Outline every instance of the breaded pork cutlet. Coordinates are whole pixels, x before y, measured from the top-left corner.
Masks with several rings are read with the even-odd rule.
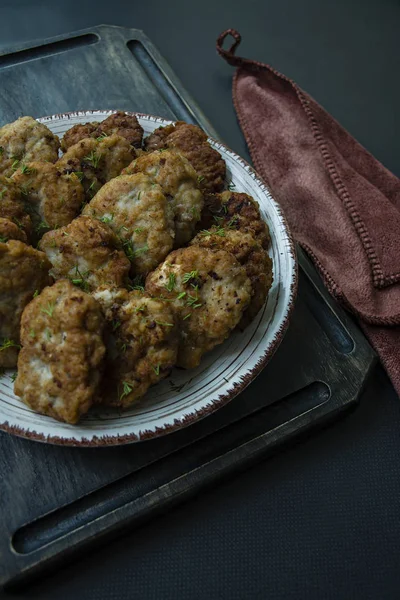
[[[129,115],[123,112],[119,111],[112,114],[102,122],[90,122],[83,124],[77,124],[67,131],[61,141],[61,148],[64,153],[72,146],[83,139],[88,138],[100,138],[114,134],[124,137],[133,147],[140,148],[142,144],[143,133],[143,129],[139,123],[136,115]]]
[[[200,186],[207,192],[219,192],[223,190],[226,174],[226,165],[219,152],[212,148],[208,141],[207,135],[197,126],[179,121],[176,124],[158,128],[144,140],[145,149],[150,152],[164,148],[175,149],[188,159],[197,173]]]
[[[21,192],[15,182],[8,178],[0,176],[0,218],[8,219],[18,226],[25,235],[28,240],[30,240],[32,229],[32,224],[30,216],[26,211],[24,205]]]
[[[16,365],[20,341],[20,322],[22,311],[35,295],[52,281],[48,274],[51,265],[45,254],[20,241],[10,239],[5,243],[0,242],[0,367],[12,367]]]
[[[239,325],[242,329],[253,320],[264,304],[268,296],[269,291],[271,287],[273,278],[272,273],[272,262],[267,252],[253,236],[250,232],[243,231],[220,226],[214,226],[207,230],[203,230],[191,241],[190,245],[195,245],[214,250],[224,250],[230,252],[246,270],[246,273],[250,280],[252,288],[252,295],[250,303],[244,313]]]
[[[61,172],[68,173],[75,173],[80,179],[84,188],[86,201],[89,202],[97,192],[105,183],[118,176],[125,167],[129,165],[136,156],[136,151],[125,138],[115,134],[102,138],[90,138],[82,139],[74,145],[70,147],[57,163],[57,167]]]
[[[48,127],[29,116],[25,116],[20,118],[12,123],[3,126],[0,130],[0,173],[4,176],[11,176],[18,167],[28,162],[35,161],[47,161],[54,164],[58,159],[58,152],[60,145],[58,137],[50,131]]]
[[[5,243],[11,239],[20,241],[26,243],[27,239],[25,232],[19,227],[14,223],[8,219],[0,217],[0,242]]]
[[[71,222],[68,226],[46,233],[40,243],[40,249],[44,251],[52,265],[50,272],[54,279],[68,279],[85,291],[92,291],[101,285],[124,286],[128,278],[130,267],[130,262],[121,248],[121,244],[116,235],[108,225],[96,219],[86,216],[80,216]]]
[[[78,177],[73,173],[62,173],[55,164],[44,162],[31,162],[16,170],[11,180],[21,189],[25,209],[30,215],[34,229],[32,239],[37,240],[48,230],[67,225],[79,214],[84,198],[84,191]]]
[[[174,312],[179,323],[180,338],[177,365],[186,368],[193,368],[199,365],[202,355],[224,341],[241,320],[243,313],[250,303],[252,292],[251,284],[245,270],[231,253],[222,250],[214,251],[197,245],[177,250],[168,255],[163,263],[147,277],[145,289],[152,296],[165,297]]]
[[[46,288],[25,308],[21,322],[21,339],[22,347],[18,360],[18,374],[15,382],[14,391],[24,402],[34,410],[62,421],[73,424],[89,410],[100,383],[102,366],[105,353],[105,346],[102,339],[104,320],[100,306],[94,298],[78,289],[66,280],[61,280],[54,285]]]
[[[205,198],[205,204],[200,222],[198,228],[202,230],[207,229],[214,225],[225,227],[251,233],[257,239],[264,249],[268,249],[270,245],[270,235],[268,227],[261,215],[258,203],[248,194],[229,191],[226,191],[219,194],[209,195]]]
[[[124,250],[132,265],[131,270],[132,276],[147,274],[159,264],[173,247],[174,235],[174,218],[172,208],[162,191],[161,187],[144,174],[139,173],[134,175],[122,175],[106,184],[85,208],[83,214],[100,220],[108,224],[121,241]]]
[[[176,249],[185,244],[192,238],[203,207],[203,195],[199,188],[196,172],[185,157],[174,151],[167,150],[145,153],[132,162],[123,172],[127,174],[144,173],[155,183],[159,184],[172,207],[174,215],[175,238],[174,245]]]
[[[173,311],[166,301],[152,298],[140,291],[129,291],[104,287],[95,291],[93,295],[103,307],[107,323],[106,343],[107,351],[105,374],[102,385],[100,401],[104,404],[126,408],[139,400],[150,387],[167,376],[176,362],[178,343],[178,333]]]

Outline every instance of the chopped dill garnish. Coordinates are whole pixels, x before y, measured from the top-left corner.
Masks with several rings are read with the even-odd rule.
[[[176,299],[179,300],[185,297],[186,296],[186,292],[181,292],[177,297]]]
[[[87,271],[83,273],[82,274],[80,270],[77,264],[75,267],[75,276],[71,277],[70,279],[73,284],[81,288],[83,291],[88,292],[89,290],[89,285],[87,279],[88,275],[90,274],[90,270]]]
[[[87,191],[88,194],[89,192],[91,199],[95,194],[94,187],[96,182],[93,180],[89,187]]]
[[[239,221],[239,217],[238,215],[234,215],[231,220],[227,223],[227,227],[230,229],[237,227]]]
[[[106,215],[105,215],[99,220],[103,223],[109,223],[113,220],[114,216],[113,212],[110,216]]]
[[[136,275],[132,281],[132,283],[128,284],[128,289],[131,290],[137,290],[143,292],[144,292],[144,281],[142,276],[138,275]]]
[[[38,224],[35,228],[36,233],[38,233],[38,234],[43,230],[49,230],[50,228],[48,224],[43,220],[38,223]]]
[[[133,257],[138,256],[142,254],[147,251],[149,249],[147,244],[146,243],[143,247],[137,248],[137,249],[133,251]]]
[[[117,320],[113,320],[112,323],[112,331],[116,331],[121,325],[121,322]]]
[[[2,351],[8,348],[14,347],[18,348],[21,348],[21,346],[13,341],[13,340],[6,338],[5,338],[3,342],[0,346],[0,351]]]
[[[189,306],[193,308],[198,308],[202,306],[202,303],[199,303],[198,300],[199,300],[198,295],[194,296],[189,293],[188,296],[188,298],[186,302],[187,306]]]
[[[125,240],[121,239],[122,243],[123,249],[127,257],[130,261],[132,261],[134,257],[134,253],[133,244],[131,240]]]
[[[217,235],[221,237],[225,237],[225,230],[223,227],[219,226],[214,230],[202,230],[200,233],[201,235],[206,236]]]
[[[125,380],[122,384],[123,386],[123,390],[119,398],[121,400],[130,393],[132,392],[133,388],[134,387],[127,382]]]
[[[175,325],[172,323],[164,322],[156,320],[155,319],[155,323],[161,326],[172,327]]]
[[[164,286],[167,290],[168,292],[172,292],[175,286],[176,282],[176,275],[173,273],[169,273],[168,280],[168,284],[167,282]]]
[[[199,274],[197,270],[193,270],[195,271],[189,272],[184,274],[182,281],[184,283],[188,283],[191,279],[195,279],[197,278]]]
[[[41,312],[45,313],[46,314],[51,317],[53,316],[53,314],[55,307],[56,302],[48,302],[47,307],[43,308],[41,308]]]
[[[158,376],[160,372],[160,364],[155,365],[157,366],[152,366],[153,369],[156,375]]]
[[[12,219],[15,224],[21,229],[23,229],[23,226],[21,221],[19,221],[16,217],[12,217],[14,218]]]
[[[101,159],[101,155],[98,154],[94,151],[93,150],[90,154],[84,157],[84,160],[90,162],[95,169],[98,167],[100,159]]]
[[[131,262],[135,257],[136,257],[142,254],[147,251],[149,249],[147,244],[139,248],[135,249],[131,240],[123,240],[122,238],[122,245],[126,255]]]
[[[28,167],[28,165],[24,164],[21,166],[21,170],[22,174],[27,174],[36,173],[37,171],[37,169]]]

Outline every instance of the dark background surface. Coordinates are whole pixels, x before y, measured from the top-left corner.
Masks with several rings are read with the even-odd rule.
[[[400,402],[379,366],[365,391],[359,408],[340,422],[168,514],[119,539],[13,595],[17,598],[70,599],[129,599],[133,598],[212,599],[396,599],[400,598]],[[236,27],[242,34],[241,54],[269,63],[292,78],[329,110],[350,132],[396,174],[400,176],[400,79],[400,51],[399,47],[400,3],[396,0],[339,0],[330,3],[317,0],[246,0],[206,0],[197,5],[181,0],[168,3],[155,1],[41,2],[3,0],[0,4],[0,47],[5,47],[103,23],[142,28],[160,50],[227,144],[242,155],[247,155],[231,102],[231,77],[234,71],[215,54],[215,38],[226,27]]]

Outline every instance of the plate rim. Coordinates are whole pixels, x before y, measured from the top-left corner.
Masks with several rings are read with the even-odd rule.
[[[235,160],[241,164],[258,185],[267,190],[281,220],[287,240],[288,253],[292,260],[290,273],[291,277],[288,302],[280,326],[265,352],[256,363],[240,380],[235,382],[226,392],[199,410],[195,409],[181,418],[175,418],[173,422],[148,430],[139,431],[139,435],[135,433],[120,435],[114,435],[94,436],[90,438],[63,437],[39,433],[34,430],[26,429],[17,425],[10,425],[8,421],[0,423],[0,430],[19,437],[39,442],[62,446],[91,448],[117,446],[158,438],[188,426],[208,416],[225,405],[244,390],[259,375],[270,360],[284,337],[294,308],[298,287],[298,264],[294,240],[282,208],[271,193],[267,184],[255,169],[244,159],[223,142],[207,135],[208,139],[217,145],[224,147],[232,156]],[[80,115],[88,115],[98,113],[111,115],[119,111],[112,109],[90,109],[71,111],[38,117],[37,121],[43,123],[48,121]],[[152,114],[133,111],[122,111],[126,114],[172,124],[176,121]]]

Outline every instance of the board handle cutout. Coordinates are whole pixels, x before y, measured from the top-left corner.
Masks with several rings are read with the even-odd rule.
[[[1,55],[0,56],[0,68],[4,68],[13,66],[33,60],[39,59],[76,49],[77,48],[94,44],[100,41],[100,36],[97,34],[90,33],[65,39],[34,47],[27,49]]]
[[[191,454],[186,448],[173,453],[154,463],[148,465],[86,495],[19,528],[14,534],[12,540],[13,550],[19,554],[30,554],[58,541],[65,543],[67,537],[72,536],[81,528],[95,525],[97,538],[100,532],[104,533],[117,522],[113,514],[120,510],[127,511],[126,519],[131,521],[140,519],[149,507],[169,505],[188,490],[183,475],[194,474],[197,469],[207,467],[206,474],[201,478],[202,486],[218,481],[226,453],[237,452],[239,457],[234,466],[240,469],[240,457],[247,459],[247,452],[243,452],[244,446],[267,434],[284,423],[302,416],[325,403],[331,398],[331,391],[325,383],[316,381],[276,403],[255,411],[240,421],[232,424],[195,444],[200,448],[200,453]],[[221,437],[225,442],[221,448]],[[216,457],[214,448],[219,449]],[[181,484],[186,489],[180,490]],[[125,525],[122,518],[120,525]],[[70,544],[74,543],[72,538]]]

